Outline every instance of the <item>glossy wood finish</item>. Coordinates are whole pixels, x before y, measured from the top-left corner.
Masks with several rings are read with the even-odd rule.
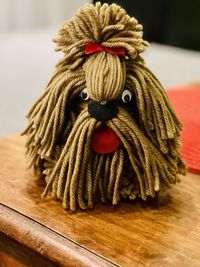
[[[35,266],[44,267],[60,267],[47,259],[34,251],[33,251],[27,247],[19,243],[13,239],[9,237],[4,234],[0,233],[0,266],[3,267],[37,267]]]
[[[0,203],[4,204],[0,206],[0,231],[8,234],[17,241],[49,259],[67,266],[115,266],[116,264],[124,266],[200,266],[200,176],[189,174],[183,178],[181,183],[171,189],[170,194],[163,202],[159,209],[148,207],[144,209],[139,203],[133,204],[122,203],[117,209],[106,205],[97,205],[94,210],[85,212],[79,211],[75,214],[64,211],[59,202],[51,200],[41,201],[40,196],[43,189],[43,183],[36,178],[26,167],[24,157],[24,141],[22,137],[15,136],[5,138],[0,140]]]
[[[11,209],[1,204],[0,205],[0,231],[8,236],[14,240],[16,240],[21,244],[29,249],[25,250],[22,248],[16,252],[18,256],[20,251],[20,258],[26,263],[28,267],[41,266],[48,267],[59,266],[50,264],[50,262],[46,262],[42,261],[41,257],[38,257],[38,254],[53,262],[63,266],[93,266],[94,262],[99,266],[114,266],[102,258],[81,247],[81,246],[69,240],[63,236],[56,233],[47,227],[38,223]],[[33,258],[32,262],[27,262],[27,258]],[[10,244],[10,249],[7,251],[13,251],[12,244]],[[36,252],[35,255],[29,251],[31,250]],[[4,244],[4,238],[2,242],[2,240],[0,235],[1,242],[0,243]],[[26,255],[26,258],[23,257]]]

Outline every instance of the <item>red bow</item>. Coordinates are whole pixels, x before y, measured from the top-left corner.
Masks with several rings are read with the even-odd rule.
[[[85,54],[88,55],[96,52],[105,51],[112,54],[124,55],[125,53],[125,49],[123,48],[116,47],[110,48],[102,46],[99,44],[90,42],[86,44],[85,49]]]

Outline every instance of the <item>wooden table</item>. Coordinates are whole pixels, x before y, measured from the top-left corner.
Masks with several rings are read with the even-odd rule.
[[[0,229],[0,267],[45,266],[120,266],[200,266],[200,176],[189,174],[182,179],[182,183],[174,187],[170,192],[171,197],[159,209],[153,208],[142,208],[139,203],[135,205],[122,203],[120,207],[114,210],[111,206],[97,205],[93,211],[79,212],[72,214],[63,210],[59,202],[51,200],[41,201],[40,195],[43,190],[43,185],[26,166],[24,158],[24,138],[17,136],[4,138],[0,140]]]

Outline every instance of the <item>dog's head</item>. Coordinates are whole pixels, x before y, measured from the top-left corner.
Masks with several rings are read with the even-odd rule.
[[[82,208],[93,206],[94,199],[100,198],[103,202],[109,199],[113,204],[117,204],[122,196],[133,198],[140,197],[146,200],[148,196],[154,197],[156,191],[159,191],[160,187],[169,185],[176,182],[178,174],[184,172],[184,165],[181,160],[178,150],[181,125],[174,112],[160,83],[146,66],[140,55],[149,44],[142,39],[142,27],[134,18],[130,18],[123,9],[114,4],[110,5],[97,3],[95,6],[91,4],[80,10],[77,15],[61,27],[58,37],[54,40],[57,44],[57,50],[64,52],[64,58],[57,64],[55,73],[50,81],[44,94],[35,104],[28,115],[29,125],[26,131],[27,137],[27,152],[32,166],[46,175],[47,184],[44,194],[51,190],[54,196],[61,199],[65,207],[74,210],[77,204]]]

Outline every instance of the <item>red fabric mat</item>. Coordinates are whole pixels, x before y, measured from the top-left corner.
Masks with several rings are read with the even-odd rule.
[[[187,165],[189,171],[196,173],[200,173],[200,85],[189,86],[185,87],[167,91],[169,97],[179,117],[183,124],[183,130],[181,135],[181,139],[182,143],[181,153]]]

